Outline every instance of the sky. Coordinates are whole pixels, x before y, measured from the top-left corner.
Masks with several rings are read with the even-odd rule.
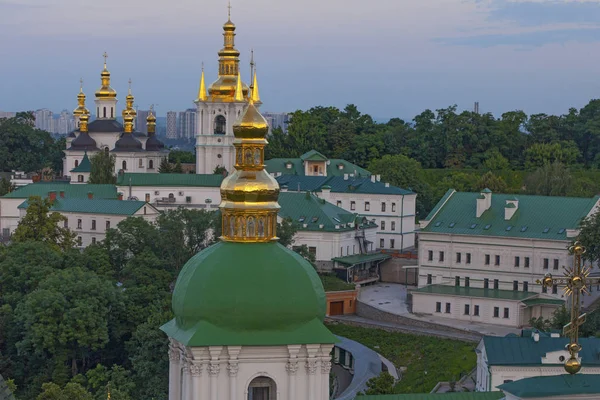
[[[359,110],[380,119],[397,117],[409,120],[426,109],[434,110],[456,104],[460,110],[473,108],[474,101],[480,102],[480,112],[491,112],[498,116],[507,111],[522,110],[528,113],[565,114],[570,107],[582,108],[589,100],[600,96],[600,0],[232,0],[232,21],[237,25],[236,47],[241,51],[242,79],[248,83],[250,50],[254,48],[263,111],[283,112],[314,107],[356,104]],[[80,77],[91,108],[94,91],[99,87],[103,52],[107,52],[113,87],[117,90],[122,108],[130,77],[137,105],[143,110],[154,103],[159,116],[169,111],[190,108],[197,94],[202,62],[205,66],[207,85],[217,79],[217,52],[223,46],[222,25],[227,19],[227,0],[101,0],[0,0],[0,111],[49,108],[56,112],[75,108]]]

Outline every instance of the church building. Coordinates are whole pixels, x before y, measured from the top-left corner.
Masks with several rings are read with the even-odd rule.
[[[195,101],[197,109],[196,116],[197,120],[196,161],[196,174],[212,174],[217,167],[224,167],[230,174],[233,170],[235,162],[234,158],[235,152],[233,144],[234,139],[233,128],[234,123],[246,107],[252,95],[255,107],[259,107],[260,103],[256,74],[253,67],[251,73],[253,82],[250,87],[242,82],[239,64],[239,57],[240,53],[235,47],[234,42],[236,26],[230,19],[223,25],[224,47],[218,52],[219,58],[219,66],[218,79],[206,90],[204,71],[202,71],[198,95]]]
[[[101,151],[116,155],[115,173],[120,171],[129,172],[157,173],[161,161],[168,153],[163,144],[156,136],[156,118],[151,111],[147,118],[148,135],[134,129],[134,123],[137,112],[134,107],[134,97],[131,91],[131,80],[129,91],[126,97],[126,106],[122,112],[123,124],[117,121],[117,92],[110,86],[110,73],[107,68],[105,55],[104,67],[101,73],[101,87],[95,92],[95,119],[89,123],[90,113],[85,104],[86,97],[81,86],[78,96],[78,106],[73,113],[75,119],[76,129],[67,136],[65,156],[63,163],[63,174],[71,178],[72,182],[86,183],[89,176],[89,171],[82,171],[79,165],[83,162],[90,163],[86,159]]]

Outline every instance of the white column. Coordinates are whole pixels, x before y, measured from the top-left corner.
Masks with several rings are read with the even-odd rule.
[[[169,400],[181,400],[180,393],[181,388],[180,385],[180,377],[181,371],[179,350],[171,343],[169,351]]]

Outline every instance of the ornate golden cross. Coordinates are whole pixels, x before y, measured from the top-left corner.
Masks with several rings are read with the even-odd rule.
[[[573,265],[568,268],[563,267],[565,272],[563,277],[554,278],[551,274],[546,274],[542,281],[537,280],[537,282],[547,288],[553,287],[555,285],[564,285],[563,289],[566,295],[571,298],[571,320],[563,329],[563,335],[569,335],[570,341],[566,349],[570,352],[570,357],[565,363],[565,370],[571,374],[575,374],[581,370],[581,364],[577,357],[582,345],[578,344],[579,334],[579,327],[585,322],[586,314],[581,314],[581,294],[585,293],[589,295],[588,287],[595,283],[599,283],[600,279],[594,279],[588,278],[592,267],[582,266],[582,256],[586,250],[579,242],[575,242],[568,250],[574,255]]]

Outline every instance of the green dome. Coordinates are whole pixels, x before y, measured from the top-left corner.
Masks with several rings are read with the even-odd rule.
[[[231,345],[268,345],[334,343],[336,339],[323,324],[326,308],[325,293],[321,282],[312,265],[296,253],[277,243],[239,243],[223,241],[200,252],[189,260],[180,272],[174,292],[172,304],[175,318],[160,328],[171,337],[188,346]]]

